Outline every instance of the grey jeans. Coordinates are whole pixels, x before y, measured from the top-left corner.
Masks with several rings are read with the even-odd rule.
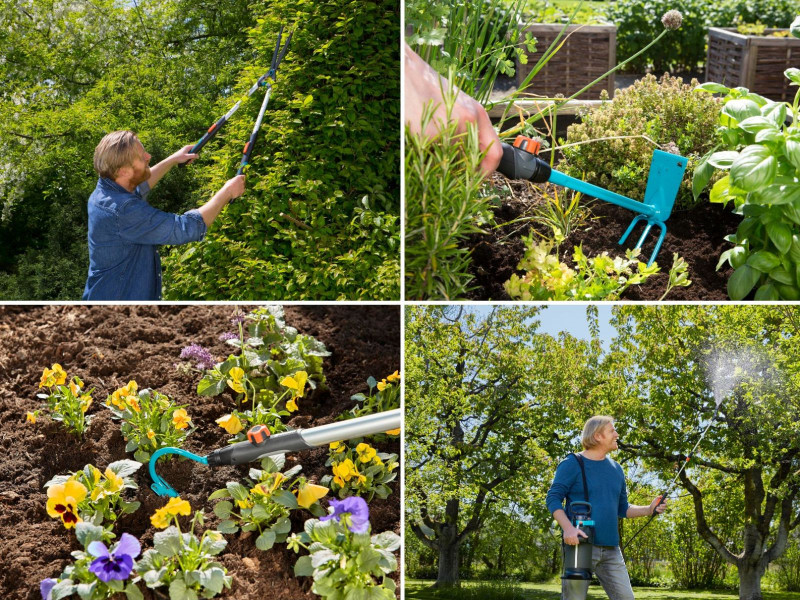
[[[592,560],[593,570],[610,600],[635,600],[626,566],[619,546],[594,546],[592,550]],[[562,598],[572,600],[571,594],[567,588],[566,583],[562,583]]]

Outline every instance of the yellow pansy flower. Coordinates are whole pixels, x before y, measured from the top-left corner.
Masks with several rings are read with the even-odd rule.
[[[390,430],[385,432],[386,434],[393,435],[400,435],[401,431],[400,427],[396,429]]]
[[[240,509],[244,509],[251,508],[254,506],[253,502],[247,499],[243,500],[237,500],[236,502]]]
[[[151,429],[149,429],[147,433],[147,435],[148,439],[153,440],[156,436],[155,432]]]
[[[79,398],[81,402],[81,409],[83,413],[87,412],[93,401],[90,395],[86,394]]]
[[[134,411],[138,413],[141,411],[137,396],[131,395],[126,397],[126,401],[129,407]]]
[[[387,384],[385,379],[377,383],[377,389],[380,391],[384,391],[386,388],[388,384]]]
[[[49,487],[47,494],[48,498],[46,506],[47,513],[52,517],[60,517],[66,529],[74,527],[77,523],[82,521],[77,512],[77,505],[84,500],[87,494],[87,489],[79,482],[73,480],[69,480],[62,484],[56,484]]]
[[[243,381],[245,374],[244,370],[239,367],[234,367],[230,369],[228,374],[230,378],[227,381],[228,385],[235,391],[238,393],[245,393]]]
[[[271,495],[286,478],[281,472],[277,472],[270,474],[271,481],[268,480],[255,486],[252,491],[257,494],[267,496]]]
[[[102,476],[102,474],[99,469],[95,467],[90,465],[91,469],[91,473],[93,481],[93,485],[96,486],[98,485]]]
[[[295,412],[299,409],[294,397],[286,402],[286,407],[287,411],[291,412]]]
[[[51,387],[55,384],[55,380],[54,373],[50,368],[44,367],[39,386],[39,388],[46,387]]]
[[[69,388],[72,395],[77,397],[78,396],[80,391],[80,387],[75,381],[71,381],[69,384]]]
[[[53,375],[55,379],[55,385],[62,385],[66,382],[67,374],[61,366],[60,364],[56,363],[52,365]]]
[[[185,429],[190,425],[191,419],[188,415],[186,409],[178,409],[173,413],[172,424],[178,429]]]
[[[124,485],[124,479],[116,473],[109,468],[107,468],[104,473],[106,480],[105,486],[108,492],[113,493],[121,491]]]
[[[163,508],[157,509],[150,519],[153,526],[160,529],[163,529],[169,526],[170,520],[169,516]]]
[[[400,379],[400,375],[398,371],[396,370],[391,375],[387,376],[386,380],[393,383],[399,381]]]
[[[330,444],[329,447],[333,452],[338,453],[344,451],[346,447],[341,441],[337,441]]]
[[[337,464],[333,465],[332,469],[334,476],[334,481],[342,486],[353,477],[353,475],[357,473],[354,464],[349,458]]]
[[[36,422],[36,413],[34,412],[27,412],[26,415],[26,422],[31,422],[29,423],[35,424]]]
[[[151,517],[151,523],[158,528],[164,528],[168,526],[170,521],[169,517],[179,515],[188,516],[191,512],[191,508],[189,502],[178,498],[171,498],[165,506],[157,510]]]
[[[359,460],[364,463],[368,463],[374,458],[376,457],[376,450],[365,443],[360,443],[356,448],[356,450],[359,455]]]
[[[214,421],[230,434],[233,435],[237,434],[242,431],[243,427],[241,421],[236,414],[228,414]]]
[[[292,390],[292,394],[293,398],[299,398],[303,397],[306,384],[308,379],[308,375],[306,371],[298,371],[292,376],[284,377],[280,382],[281,385]]]
[[[308,508],[328,493],[329,489],[323,486],[307,483],[301,483],[298,490],[296,492],[298,505],[304,508]]]

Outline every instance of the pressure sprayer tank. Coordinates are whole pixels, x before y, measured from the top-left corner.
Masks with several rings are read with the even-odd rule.
[[[571,522],[588,536],[584,538],[579,536],[579,545],[564,545],[564,569],[562,577],[564,594],[563,600],[583,600],[587,597],[589,585],[592,578],[592,552],[594,540],[594,522],[591,516],[591,503],[575,501],[570,504]]]

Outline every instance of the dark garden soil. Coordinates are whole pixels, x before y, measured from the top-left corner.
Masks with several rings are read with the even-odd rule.
[[[720,254],[732,245],[723,238],[736,230],[740,217],[718,204],[710,204],[706,199],[692,210],[674,211],[667,222],[667,235],[657,258],[662,271],[639,286],[631,286],[622,296],[621,300],[658,300],[666,290],[673,254],[677,252],[688,264],[690,287],[674,288],[664,300],[727,300],[726,284],[732,270],[729,266],[715,271]],[[501,204],[495,210],[496,228],[487,230],[487,234],[475,234],[469,237],[465,247],[472,249],[472,263],[470,268],[476,288],[467,295],[470,300],[510,300],[502,285],[514,274],[524,274],[516,269],[525,249],[522,239],[533,228],[548,236],[550,231],[530,220],[520,220],[533,215],[533,207],[543,202],[537,188],[531,182],[511,182],[513,194],[509,197],[507,190]],[[640,224],[622,247],[617,243],[634,216],[632,212],[604,202],[594,201],[591,205],[591,218],[561,244],[561,260],[570,266],[574,266],[572,259],[573,247],[582,244],[586,256],[595,256],[607,250],[610,256],[624,255],[624,249],[633,247],[642,231]],[[649,259],[658,233],[654,228],[645,243],[641,257]],[[505,187],[507,180],[498,174],[493,174],[498,193]]]
[[[78,470],[91,463],[103,469],[113,461],[128,458],[118,426],[103,405],[108,394],[133,379],[184,404],[198,429],[187,440],[186,449],[202,455],[225,445],[229,436],[214,421],[234,408],[234,398],[226,392],[215,398],[197,396],[198,372],[185,373],[176,369],[181,349],[192,343],[204,345],[219,359],[229,354],[232,349],[217,338],[230,329],[231,306],[134,306],[130,307],[14,306],[0,308],[0,556],[0,597],[4,600],[39,599],[39,580],[58,576],[74,550],[81,549],[73,533],[46,514],[44,483],[55,475]],[[350,395],[366,391],[366,379],[371,375],[380,379],[400,368],[400,317],[398,307],[323,306],[315,307],[286,307],[286,323],[323,341],[333,354],[323,362],[330,390],[303,399],[289,425],[303,428],[332,422],[338,414],[351,407]],[[281,544],[264,553],[255,547],[254,538],[242,533],[226,537],[230,544],[219,558],[233,578],[232,588],[219,597],[242,599],[313,600],[310,578],[295,578],[292,569],[297,556]],[[78,374],[89,388],[96,388],[90,414],[96,415],[82,442],[42,415],[34,426],[25,422],[25,413],[41,407],[36,395],[42,369],[58,361],[71,377]],[[206,497],[229,481],[246,477],[249,465],[212,469],[190,461],[177,460],[159,464],[159,472],[195,509],[205,509],[208,527],[219,523]],[[136,472],[140,510],[122,517],[114,528],[118,536],[125,531],[139,538],[144,549],[151,548],[155,531],[148,518],[167,501],[152,493],[146,466]],[[390,498],[369,503],[373,533],[390,530],[400,535],[399,483],[394,481]],[[326,447],[288,456],[287,467],[301,463],[304,474],[317,483],[325,473]],[[381,451],[400,453],[399,440],[376,445]],[[293,531],[301,531],[304,520],[312,515],[299,513],[292,519]]]

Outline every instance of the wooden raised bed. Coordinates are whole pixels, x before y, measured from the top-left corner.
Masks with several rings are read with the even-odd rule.
[[[564,44],[533,79],[528,91],[539,96],[552,97],[559,93],[567,97],[578,91],[608,71],[616,65],[616,25],[568,25],[559,42]],[[516,69],[517,85],[521,84],[553,41],[561,31],[564,25],[550,24],[534,24],[523,30],[522,39],[527,31],[537,39],[536,52],[528,54],[528,64],[522,64],[517,60]],[[601,90],[606,89],[611,98],[614,94],[614,75],[613,73],[589,90],[577,97],[582,100],[599,99]]]
[[[706,80],[722,84],[728,87],[744,87],[773,101],[792,101],[797,89],[790,88],[790,82],[783,74],[787,68],[800,66],[800,39],[792,37],[754,36],[741,34],[732,29],[711,27],[708,34],[708,48],[706,70]],[[766,29],[765,34],[783,30],[775,29]]]

